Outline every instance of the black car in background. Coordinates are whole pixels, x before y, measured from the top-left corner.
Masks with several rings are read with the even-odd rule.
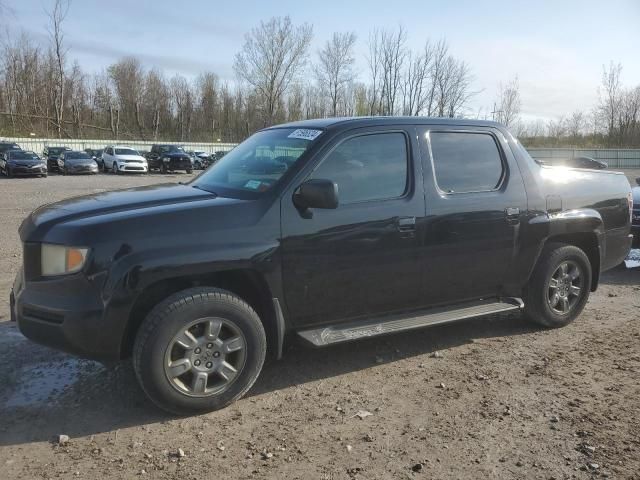
[[[71,151],[71,149],[67,147],[59,146],[52,146],[54,147],[46,146],[43,151],[43,157],[47,163],[48,171],[58,171],[58,159],[63,152]]]
[[[16,150],[12,149],[0,153],[0,171],[9,178],[16,176],[37,176],[46,177],[48,168],[45,161],[40,158],[36,153],[32,151]]]
[[[101,160],[102,154],[104,150],[105,149],[94,149],[88,148],[84,150],[84,152],[90,155],[97,164],[99,164]]]
[[[98,173],[98,166],[92,156],[83,151],[65,151],[60,154],[57,162],[59,170],[63,175],[87,173],[96,174]]]
[[[192,173],[193,167],[190,155],[186,152],[182,146],[174,144],[153,144],[150,152],[146,156],[149,170],[155,169],[165,173],[169,171],[184,170],[188,173]]]

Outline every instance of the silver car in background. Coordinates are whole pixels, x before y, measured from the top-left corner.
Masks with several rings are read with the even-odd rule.
[[[64,175],[71,174],[81,174],[83,173],[98,174],[98,167],[92,156],[83,151],[63,151],[58,158],[57,163],[59,172]]]

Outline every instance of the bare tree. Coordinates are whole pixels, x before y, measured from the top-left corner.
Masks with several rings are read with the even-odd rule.
[[[323,49],[318,53],[319,61],[315,68],[316,75],[321,89],[328,93],[331,107],[330,110],[332,116],[336,116],[339,102],[344,99],[345,91],[346,87],[354,80],[355,76],[353,69],[355,61],[353,50],[356,40],[356,35],[351,32],[339,33],[337,32],[333,34],[331,39],[327,41]]]
[[[308,49],[312,36],[312,27],[306,23],[298,27],[293,26],[288,16],[283,18],[275,17],[267,22],[261,22],[259,26],[251,30],[245,37],[245,42],[242,49],[235,57],[234,68],[238,76],[254,88],[264,102],[264,125],[272,124],[276,110],[281,103],[284,95],[292,82],[299,76],[306,63]]]
[[[494,104],[494,119],[507,127],[511,126],[518,120],[521,108],[521,101],[518,78],[517,76],[506,84],[500,83],[497,98]]]
[[[571,140],[572,144],[577,146],[580,142],[580,140],[583,135],[587,123],[585,114],[581,111],[575,111],[567,118],[566,125],[567,129],[567,133]]]
[[[62,29],[62,25],[68,13],[70,5],[70,0],[54,0],[54,5],[52,10],[47,12],[50,22],[48,29],[49,33],[56,65],[56,82],[54,88],[54,104],[56,123],[58,138],[62,138],[65,102],[65,72],[67,48],[64,45],[64,35]]]
[[[428,88],[430,71],[433,67],[434,53],[434,47],[428,39],[425,45],[423,51],[417,54],[413,52],[409,51],[407,57],[407,66],[404,76],[402,88],[403,100],[403,115],[416,116],[423,111],[428,101]]]
[[[603,65],[602,85],[602,89],[600,93],[600,112],[606,124],[608,136],[611,142],[615,135],[616,121],[619,115],[622,93],[622,88],[620,79],[620,75],[622,70],[622,65],[618,63],[617,66],[611,61],[608,71]]]

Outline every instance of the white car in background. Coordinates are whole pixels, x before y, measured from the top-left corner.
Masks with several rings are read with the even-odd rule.
[[[132,172],[144,173],[148,173],[148,167],[147,160],[136,150],[127,146],[107,146],[104,150],[102,154],[100,165],[103,171],[111,171],[116,174]]]

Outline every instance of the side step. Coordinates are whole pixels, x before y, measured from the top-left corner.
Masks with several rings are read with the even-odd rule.
[[[452,307],[438,308],[391,315],[342,324],[334,325],[299,331],[298,335],[315,346],[320,347],[354,340],[362,338],[388,334],[434,325],[487,315],[520,310],[525,306],[521,298],[503,298],[463,303]]]

